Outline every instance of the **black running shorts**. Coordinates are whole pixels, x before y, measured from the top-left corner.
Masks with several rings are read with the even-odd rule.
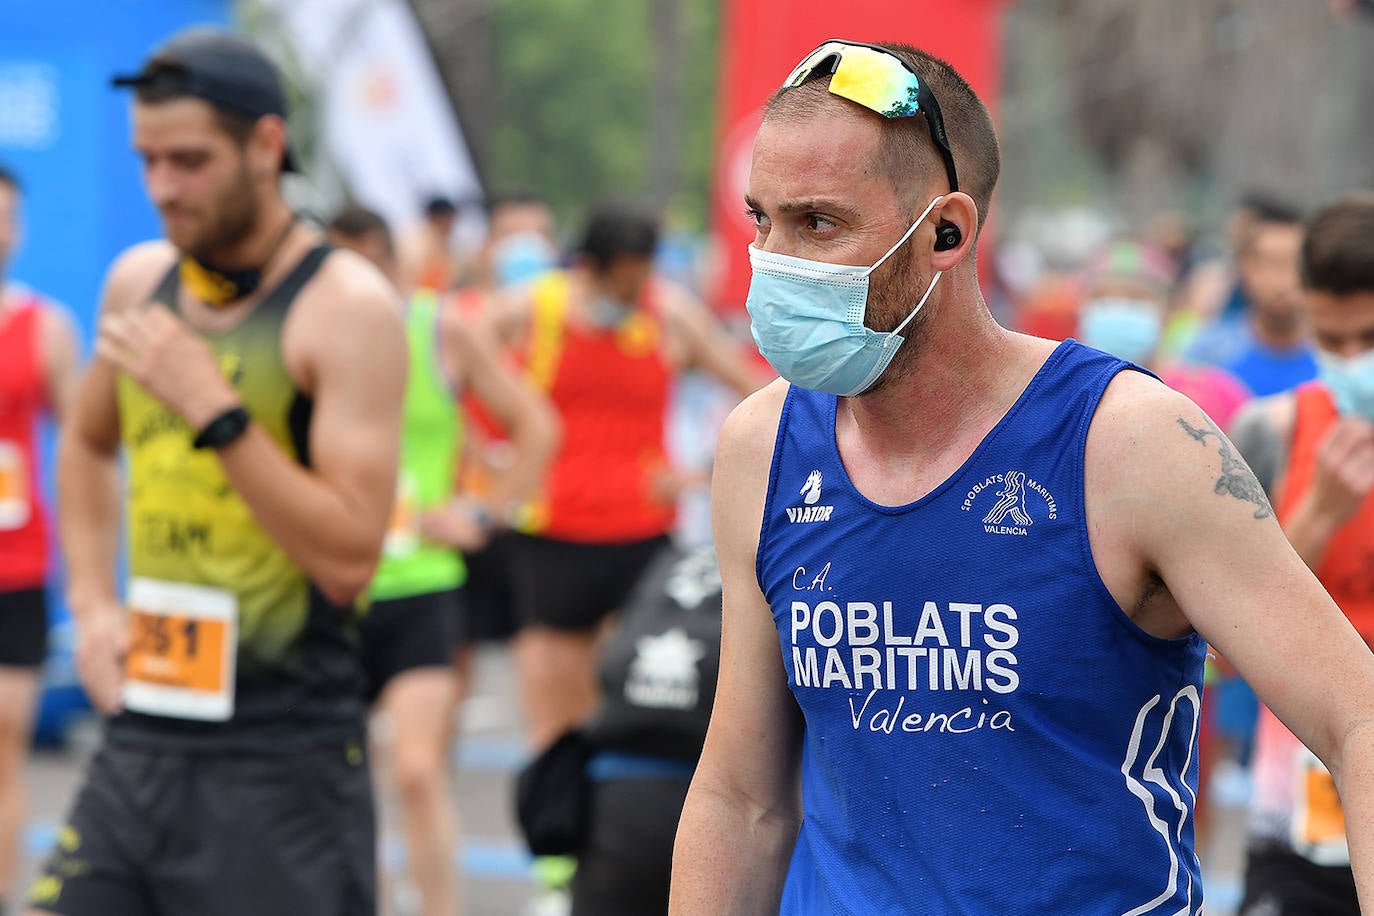
[[[359,635],[368,704],[375,702],[387,683],[398,674],[415,668],[451,666],[453,648],[458,645],[461,610],[461,594],[457,589],[374,602],[360,622]]]
[[[669,541],[666,535],[624,543],[606,544],[583,544],[521,534],[514,537],[511,543],[511,564],[517,613],[522,625],[536,624],[567,631],[579,631],[594,628],[610,613],[620,610],[652,560]]]
[[[291,755],[194,754],[105,745],[93,759],[54,850],[30,889],[30,907],[63,916],[246,916],[372,916],[376,910],[373,807],[366,755],[357,740]]]
[[[465,621],[461,633],[465,643],[477,644],[507,641],[517,630],[510,563],[511,541],[516,535],[508,531],[500,531],[481,549],[463,554],[468,576],[463,587]]]
[[[0,665],[35,669],[43,663],[47,646],[47,603],[43,588],[0,592]]]
[[[571,887],[573,916],[633,916],[667,912],[674,837],[690,783],[689,779],[640,779],[630,778],[593,783],[590,822]]]
[[[1360,911],[1352,869],[1348,866],[1319,866],[1276,843],[1251,847],[1247,857],[1244,897],[1237,916],[1359,916]]]

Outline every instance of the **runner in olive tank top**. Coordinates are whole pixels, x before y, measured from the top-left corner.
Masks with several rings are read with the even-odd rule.
[[[106,278],[96,360],[83,376],[59,449],[60,520],[77,631],[77,668],[94,706],[112,716],[53,852],[30,892],[31,912],[75,916],[241,916],[364,916],[375,912],[374,820],[366,755],[357,620],[380,550],[394,491],[406,345],[395,294],[373,267],[349,252],[335,252],[290,212],[277,187],[286,156],[283,91],[267,58],[241,38],[203,28],[178,34],[153,54],[140,73],[117,82],[134,87],[133,138],[150,198],[161,213],[166,240],[136,246],[117,258]],[[123,515],[130,577],[122,595],[115,584]]]

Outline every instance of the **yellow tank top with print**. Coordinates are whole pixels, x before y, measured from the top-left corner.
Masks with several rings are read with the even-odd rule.
[[[129,580],[229,594],[233,607],[232,714],[224,721],[199,721],[172,714],[125,712],[110,722],[110,739],[126,744],[281,751],[334,742],[361,734],[363,719],[354,609],[332,606],[255,519],[248,505],[231,486],[214,450],[192,448],[195,430],[126,375],[118,379],[118,408],[127,474],[126,520]],[[312,403],[292,382],[281,353],[281,329],[294,299],[323,263],[330,249],[324,245],[315,249],[232,330],[205,335],[224,373],[255,422],[292,458],[309,467],[308,433]],[[173,268],[153,296],[152,303],[178,310],[179,278]],[[176,629],[155,635],[165,645],[179,636]]]

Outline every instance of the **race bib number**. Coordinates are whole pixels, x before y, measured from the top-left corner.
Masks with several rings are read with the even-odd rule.
[[[233,592],[223,589],[133,577],[130,582],[127,605],[131,644],[126,658],[123,700],[126,709],[166,717],[225,722],[233,716],[237,637],[237,602]]]
[[[24,451],[17,443],[0,439],[0,531],[20,529],[28,523],[32,511],[29,500],[30,488]]]
[[[1293,844],[1296,851],[1312,862],[1326,866],[1348,866],[1350,862],[1343,809],[1331,774],[1318,758],[1304,747],[1299,747],[1296,758],[1296,800],[1293,821]]]
[[[392,515],[383,542],[383,554],[389,557],[399,557],[408,555],[417,550],[420,544],[419,517],[415,488],[409,476],[403,474],[399,480]]]

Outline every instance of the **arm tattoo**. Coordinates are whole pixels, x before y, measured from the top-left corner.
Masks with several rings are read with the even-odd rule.
[[[1205,444],[1207,437],[1214,436],[1218,439],[1221,462],[1221,476],[1217,479],[1214,490],[1217,495],[1229,494],[1235,498],[1256,504],[1254,518],[1263,519],[1272,516],[1272,509],[1263,489],[1244,461],[1235,454],[1226,438],[1210,419],[1205,418],[1210,429],[1194,427],[1181,417],[1177,421],[1187,434],[1199,443]]]

